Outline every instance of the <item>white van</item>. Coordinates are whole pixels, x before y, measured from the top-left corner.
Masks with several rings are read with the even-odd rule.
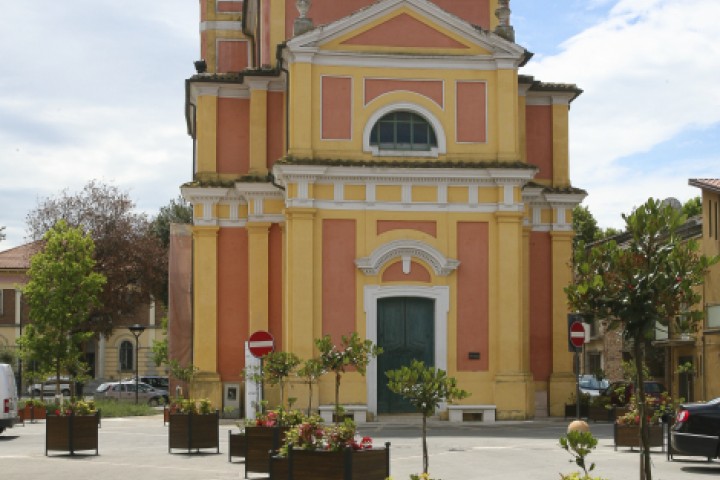
[[[7,428],[12,428],[18,421],[18,414],[17,410],[18,400],[15,378],[11,366],[7,364],[0,363],[0,434]]]

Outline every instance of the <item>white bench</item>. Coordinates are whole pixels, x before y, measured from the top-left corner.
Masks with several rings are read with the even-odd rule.
[[[353,419],[356,424],[367,423],[367,405],[352,404],[350,405],[340,405],[346,415],[352,415]],[[335,405],[323,405],[319,406],[319,414],[325,423],[333,423],[333,415],[335,411]]]
[[[479,413],[481,416],[481,422],[494,423],[496,418],[496,405],[448,405],[448,418],[450,422],[464,422],[464,414],[469,414],[473,417],[476,417]]]

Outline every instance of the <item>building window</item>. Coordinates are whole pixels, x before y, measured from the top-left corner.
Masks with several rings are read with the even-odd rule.
[[[375,123],[370,134],[370,145],[376,147],[380,150],[409,151],[430,151],[438,146],[435,132],[429,122],[418,114],[406,111],[395,111],[384,116]]]
[[[133,344],[129,341],[126,340],[121,343],[119,351],[119,355],[120,371],[134,371],[133,358]]]

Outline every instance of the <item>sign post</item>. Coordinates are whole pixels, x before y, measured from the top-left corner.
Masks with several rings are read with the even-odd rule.
[[[256,410],[261,408],[261,403],[263,395],[262,384],[257,380],[262,373],[262,357],[274,351],[274,337],[268,332],[260,330],[251,334],[246,343],[246,414],[246,418],[254,418]]]
[[[579,353],[585,342],[585,329],[583,323],[575,318],[570,325],[569,330],[569,340],[574,350],[574,371],[576,383],[576,418],[580,420],[580,395],[579,378],[580,370]]]

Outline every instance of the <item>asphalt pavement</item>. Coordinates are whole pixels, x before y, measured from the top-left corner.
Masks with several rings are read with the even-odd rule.
[[[238,430],[234,422],[225,420],[220,427],[220,454],[207,450],[190,454],[178,450],[168,453],[168,434],[161,415],[156,416],[103,419],[99,435],[99,454],[78,454],[71,456],[57,451],[44,456],[45,422],[27,423],[8,430],[0,436],[0,480],[17,480],[45,479],[62,480],[93,479],[114,480],[211,480],[242,479],[245,475],[242,459],[228,462],[227,449],[227,430]],[[444,421],[431,421],[428,428],[429,470],[432,478],[445,480],[540,479],[559,479],[559,472],[568,473],[577,470],[569,455],[559,447],[558,439],[564,434],[568,421],[551,419],[524,422],[470,423],[454,424]],[[389,418],[381,421],[360,425],[359,434],[371,436],[376,447],[391,441],[391,473],[394,480],[407,480],[410,474],[422,471],[421,427],[418,418]],[[591,424],[592,431],[599,440],[599,446],[587,459],[596,464],[594,475],[611,480],[639,479],[639,454],[637,450],[614,449],[612,439],[612,424]],[[660,449],[653,449],[653,479],[658,480],[672,480],[716,478],[720,475],[720,462],[687,457],[669,461]],[[249,478],[259,479],[264,476],[250,474]]]

